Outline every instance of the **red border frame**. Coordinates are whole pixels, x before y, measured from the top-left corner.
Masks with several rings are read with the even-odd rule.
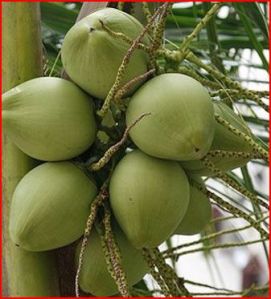
[[[0,254],[1,260],[0,279],[1,279],[0,284],[0,290],[1,298],[3,293],[2,290],[2,261],[3,263],[2,254],[2,244],[3,240],[2,233],[2,188],[3,184],[2,175],[2,139],[1,137],[0,146],[0,151],[1,155],[0,164],[1,184],[0,190],[1,194],[0,209],[0,223],[1,230],[0,228],[1,234]],[[0,61],[0,68],[1,74],[0,87],[1,96],[0,107],[2,112],[2,3],[1,1],[0,8],[0,53],[1,54]],[[0,121],[0,129],[2,135],[2,114],[1,112]]]
[[[146,0],[145,2],[185,2],[226,2],[224,3],[231,2],[270,2],[270,0],[255,1],[253,0],[230,0],[232,1],[220,0],[214,1],[206,0],[198,1],[200,0],[192,1],[185,0],[183,1],[176,1],[170,0],[164,1]],[[42,0],[38,1],[34,0],[24,1],[26,0],[18,1],[17,0],[13,1],[1,0],[1,2],[105,2],[102,0],[87,1],[73,0],[75,1],[69,0],[65,1],[61,0],[50,1]],[[129,1],[125,0],[123,1],[112,0],[107,2],[144,2],[139,0]]]
[[[0,61],[0,69],[2,75],[2,2],[104,2],[102,1],[85,1],[75,0],[71,1],[71,0],[64,1],[60,0],[48,1],[43,0],[37,1],[33,0],[27,1],[11,1],[1,0],[0,9],[0,16],[1,20],[0,29],[0,52],[1,56]],[[271,18],[271,13],[270,9],[271,9],[270,0],[257,1],[251,0],[235,0],[227,1],[221,0],[215,1],[204,0],[200,1],[193,1],[196,2],[269,2],[269,31],[271,28],[270,22]],[[3,184],[2,177],[2,159],[1,157],[0,162],[1,185],[0,189],[1,193],[0,217],[1,237],[2,235],[2,182]],[[1,278],[0,285],[0,298],[17,298],[15,297],[2,297],[2,267],[1,265],[0,274],[0,280]],[[192,2],[190,1],[166,1],[144,0],[147,2]],[[16,297],[19,298],[64,298],[62,297]],[[1,137],[0,146],[0,152],[2,158],[2,139]],[[0,255],[2,258],[2,241],[1,239],[0,251]],[[0,115],[1,122],[0,123],[0,130],[2,133],[2,119]],[[138,0],[133,1],[122,1],[125,2],[143,2]],[[196,297],[199,298],[205,298],[207,299],[212,298],[216,298],[214,297]],[[0,85],[1,95],[2,93],[2,79]],[[271,84],[269,79],[269,94],[271,89]],[[269,52],[269,61],[271,61],[271,52]],[[269,75],[271,72],[271,65],[269,65]],[[249,297],[252,298],[268,298],[266,297]],[[271,187],[269,184],[269,195],[271,192]],[[269,277],[271,273],[271,269],[269,265]],[[116,0],[108,1],[109,2],[120,2]],[[271,128],[270,121],[269,123],[269,131]],[[99,298],[111,298],[109,297],[96,297]],[[2,108],[2,102],[0,102],[0,108]],[[271,172],[269,167],[269,169],[269,179]],[[271,247],[269,241],[269,253]],[[67,298],[76,298],[74,297],[64,297]],[[221,298],[230,298],[228,297],[218,297]],[[271,40],[269,36],[269,45]],[[82,298],[90,298],[88,297],[79,297]],[[124,298],[122,297],[113,297],[116,298]],[[243,297],[234,297],[237,298],[245,298]],[[144,297],[147,298],[154,298],[152,297]],[[270,139],[269,141],[269,147],[270,145]],[[271,211],[271,207],[269,211]],[[270,149],[269,154],[270,156]]]

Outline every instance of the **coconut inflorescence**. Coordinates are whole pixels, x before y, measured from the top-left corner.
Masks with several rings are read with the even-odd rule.
[[[105,127],[94,114],[103,103],[114,83],[121,64],[133,41],[140,35],[144,28],[134,17],[116,9],[106,8],[92,13],[73,26],[65,36],[61,52],[63,65],[72,81],[49,77],[35,78],[12,89],[3,95],[3,125],[10,139],[27,155],[45,162],[27,173],[17,186],[12,199],[9,228],[11,239],[19,246],[28,251],[47,251],[77,242],[75,268],[79,265],[81,241],[84,232],[89,238],[83,258],[79,284],[83,291],[98,296],[111,296],[118,293],[118,288],[108,271],[100,237],[96,229],[102,222],[104,214],[95,206],[97,213],[91,233],[85,226],[91,222],[88,218],[92,205],[100,187],[106,182],[107,190],[102,194],[107,199],[113,219],[113,234],[120,251],[123,268],[126,274],[129,287],[137,283],[148,271],[140,250],[156,248],[174,234],[187,235],[196,234],[203,231],[211,218],[211,203],[206,194],[203,180],[199,176],[213,176],[213,172],[201,161],[212,151],[252,153],[252,147],[214,119],[216,113],[240,131],[250,136],[250,131],[246,125],[231,108],[220,102],[213,102],[206,88],[196,80],[188,76],[176,73],[157,74],[146,82],[138,80],[125,102],[126,106],[111,105],[112,118],[103,146],[97,140],[97,128]],[[141,42],[141,47],[134,50],[127,67],[121,71],[120,87],[149,69],[150,56],[144,49],[151,41],[147,32]],[[119,143],[108,151],[101,161],[108,161],[112,150],[118,149],[120,153],[101,171],[90,173],[89,161],[95,161],[104,154],[104,148],[119,140],[120,133],[127,137],[128,131],[124,133],[125,127],[129,128],[129,145],[120,149]],[[250,159],[241,157],[224,158],[211,156],[211,161],[222,173],[243,165]],[[141,117],[140,121],[133,125]]]

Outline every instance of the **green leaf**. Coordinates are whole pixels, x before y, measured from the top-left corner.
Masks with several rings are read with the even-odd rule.
[[[269,70],[269,66],[267,61],[264,55],[263,48],[262,44],[259,42],[258,37],[253,30],[253,24],[250,18],[247,16],[245,8],[244,9],[245,5],[240,3],[235,3],[233,4],[237,11],[239,16],[241,20],[254,47],[262,61],[263,65],[267,72]]]
[[[266,39],[269,39],[269,32],[268,28],[267,19],[259,3],[255,2],[254,3],[250,2],[252,3],[246,3],[246,5],[244,5],[244,10],[246,11],[247,15],[251,16],[254,22],[261,30]]]
[[[65,35],[68,30],[73,26],[76,20],[77,16],[77,12],[74,10],[69,9],[65,6],[62,4],[58,3],[42,2],[41,5],[41,11],[42,21],[45,25],[56,33],[63,35]]]
[[[225,70],[222,59],[218,55],[221,49],[217,32],[216,23],[215,18],[211,18],[213,19],[210,19],[206,26],[207,34],[209,42],[210,40],[209,46],[210,54],[212,63],[223,73],[225,73]],[[203,5],[204,11],[207,13],[210,9],[212,4],[205,2]]]

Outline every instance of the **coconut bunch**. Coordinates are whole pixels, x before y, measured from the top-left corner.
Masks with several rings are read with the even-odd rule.
[[[148,271],[147,265],[141,253],[141,249],[156,248],[174,234],[189,235],[201,233],[211,220],[211,205],[201,176],[211,176],[215,175],[201,160],[213,150],[251,152],[251,147],[216,121],[215,114],[219,115],[237,129],[249,135],[249,130],[243,121],[225,104],[212,101],[206,89],[194,79],[186,75],[171,73],[157,75],[148,80],[143,76],[150,68],[150,57],[142,47],[132,52],[128,66],[123,72],[119,84],[124,86],[135,78],[141,78],[123,95],[129,98],[124,113],[120,108],[120,114],[125,115],[126,126],[129,130],[130,142],[120,153],[110,167],[93,171],[87,166],[89,161],[95,161],[95,156],[104,154],[96,145],[100,142],[97,134],[103,122],[95,115],[114,86],[121,64],[130,47],[128,41],[111,33],[116,32],[134,41],[145,28],[133,17],[117,9],[107,8],[93,13],[75,24],[65,37],[61,51],[63,66],[71,81],[49,77],[36,78],[11,89],[3,95],[3,126],[10,139],[26,154],[38,160],[39,165],[32,170],[19,182],[13,195],[9,227],[11,238],[17,246],[29,251],[47,251],[77,242],[75,269],[79,264],[82,240],[90,211],[101,186],[101,177],[106,176],[110,209],[112,213],[112,231],[120,252],[122,263],[129,287],[139,282]],[[98,215],[96,224],[89,234],[79,278],[79,285],[82,290],[97,296],[110,296],[118,293],[118,289],[107,268],[107,261],[103,252],[104,244]],[[246,164],[248,159],[235,157],[223,158],[209,157],[217,169],[224,172]],[[147,33],[142,40],[142,45],[149,46],[150,40]],[[113,126],[118,126],[120,122],[113,118]],[[142,115],[147,115],[135,124]]]

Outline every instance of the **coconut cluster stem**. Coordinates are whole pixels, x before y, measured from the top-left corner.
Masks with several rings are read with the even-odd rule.
[[[148,22],[150,22],[152,15],[151,11],[150,11],[148,2],[142,2],[142,9],[144,14],[147,21]]]
[[[237,217],[241,217],[242,218],[252,225],[263,237],[268,237],[269,235],[261,226],[260,224],[249,215],[238,208],[232,205],[214,193],[208,190],[207,190],[200,185],[195,183],[192,183],[209,198],[213,200],[217,205],[223,209],[224,209],[229,213]]]
[[[89,168],[90,171],[98,171],[102,168],[109,162],[112,157],[119,149],[125,142],[127,140],[129,132],[133,127],[145,117],[151,114],[152,113],[144,113],[138,117],[130,126],[126,128],[122,137],[118,142],[110,147],[104,154],[102,158],[97,162],[90,165]]]
[[[201,283],[185,279],[184,278],[184,283],[187,284],[195,285],[198,286],[206,288],[208,288],[219,291],[228,292],[235,292],[232,290],[224,288],[220,288],[216,287],[203,283]]]
[[[135,50],[138,49],[138,46],[150,27],[151,27],[152,23],[156,17],[160,12],[163,6],[162,6],[157,9],[157,10],[152,17],[150,21],[144,28],[140,34],[133,42],[123,59],[121,64],[118,70],[115,81],[108,94],[104,102],[102,108],[96,113],[102,118],[104,118],[110,108],[111,101],[114,99],[116,93],[120,87],[122,78],[123,78],[126,69],[130,61],[132,55]]]
[[[215,3],[211,8],[205,15],[197,25],[194,29],[192,33],[185,38],[179,48],[181,54],[182,56],[183,51],[184,51],[189,48],[188,47],[192,41],[198,34],[206,25],[217,12],[220,8],[222,4],[223,3]]]
[[[223,158],[236,158],[253,159],[261,159],[262,157],[263,156],[258,153],[240,152],[231,151],[217,150],[212,150],[211,152],[210,150],[206,156],[208,158],[212,158],[216,157]]]
[[[177,71],[182,74],[184,74],[191,77],[200,82],[203,86],[207,86],[212,89],[216,90],[221,88],[220,84],[217,83],[204,78],[198,74],[190,68],[184,66],[180,66]]]
[[[133,44],[133,40],[129,37],[123,33],[121,32],[116,32],[112,30],[101,20],[99,20],[104,30],[108,32],[112,37],[117,38],[122,40],[128,44],[131,45]],[[138,49],[141,49],[147,52],[148,54],[149,50],[149,47],[142,43],[140,41],[137,46]]]
[[[216,238],[223,235],[239,232],[243,230],[250,229],[248,228],[254,227],[250,224],[244,226],[232,229],[224,230],[214,233],[207,235],[203,237],[198,240],[191,242],[182,244],[166,250],[161,253],[164,254],[171,254],[182,248],[188,247],[202,243],[207,240],[215,239]],[[255,222],[260,224],[263,221],[267,219],[268,219],[269,216],[266,216],[256,221]]]
[[[216,121],[227,128],[230,131],[237,136],[241,138],[246,142],[253,148],[255,152],[260,154],[264,160],[265,159],[268,163],[269,161],[269,156],[268,152],[264,149],[248,135],[242,132],[233,126],[227,121],[217,114],[215,114]]]
[[[183,61],[187,56],[189,53],[188,48],[191,42],[206,25],[217,12],[221,6],[223,4],[221,3],[215,3],[211,8],[197,25],[194,29],[190,35],[186,36],[182,43],[177,51],[169,51],[165,49],[162,50],[167,57],[168,58],[178,62],[179,63]]]
[[[241,295],[245,296],[248,292],[253,290],[258,291],[266,291],[270,288],[267,286],[263,286],[259,287],[254,285],[254,284],[250,287],[241,291],[236,291],[229,289],[224,288],[220,288],[207,284],[189,280],[185,279],[183,280],[185,284],[189,284],[201,287],[206,288],[212,289],[216,291],[220,291],[221,293],[216,292],[204,293],[191,293],[191,295],[195,295],[206,294],[210,295],[214,294],[229,295]]]
[[[159,251],[156,247],[155,249],[149,249],[149,251],[153,257],[155,262],[155,264],[160,274],[168,287],[169,290],[173,297],[179,296],[180,294],[180,292],[176,283],[176,277],[178,281],[178,278],[176,274],[173,270],[173,269],[169,267],[170,266],[166,264],[163,258],[163,256],[162,258]]]
[[[256,94],[253,92],[247,89],[242,87],[238,82],[231,79],[224,74],[222,73],[212,66],[204,63],[196,56],[190,51],[186,54],[186,59],[207,71],[209,74],[225,83],[225,85],[229,87],[230,88],[238,90],[240,94],[241,94],[245,97],[254,101],[259,105],[265,110],[268,112],[269,111],[269,107],[262,101],[261,97]]]
[[[149,267],[150,271],[151,274],[156,281],[160,287],[162,292],[165,297],[171,297],[172,295],[160,273],[160,270],[159,273],[156,269],[156,266],[153,258],[148,250],[148,249],[143,248],[142,251],[143,256],[145,260]]]
[[[90,209],[90,213],[87,220],[85,229],[83,239],[81,246],[79,257],[77,270],[75,278],[75,293],[76,297],[80,297],[79,286],[79,279],[82,266],[83,262],[83,259],[88,240],[89,237],[94,224],[99,207],[101,206],[108,197],[107,186],[108,188],[108,181],[106,181],[101,188],[100,191],[92,203]]]
[[[199,248],[189,250],[178,253],[171,254],[173,253],[166,254],[165,253],[164,258],[169,258],[172,256],[179,258],[179,257],[184,255],[207,250],[223,249],[228,248],[245,246],[255,244],[264,241],[266,241],[270,238],[266,237],[264,238],[262,238],[255,240],[243,242],[234,242],[230,243],[218,244],[207,246],[203,246]]]
[[[210,223],[214,223],[218,222],[225,221],[229,220],[234,219],[237,217],[233,215],[229,215],[231,216],[223,216],[214,218],[210,220]]]
[[[104,218],[103,220],[105,232],[104,236],[102,236],[102,242],[103,246],[102,247],[104,252],[108,270],[115,282],[121,295],[124,297],[130,297],[129,289],[127,281],[126,275],[123,269],[121,255],[119,248],[115,240],[113,232],[111,226],[111,213],[108,207],[104,204]]]
[[[215,95],[219,95],[221,97],[230,95],[233,96],[238,99],[243,97],[243,95],[244,94],[240,93],[240,90],[234,89],[219,89],[213,93],[214,97]],[[253,93],[259,97],[267,97],[269,96],[269,92],[265,91],[250,90],[251,93]]]
[[[150,66],[156,68],[156,52],[161,46],[163,42],[164,29],[167,15],[168,15],[169,9],[171,8],[172,4],[168,2],[164,4],[162,8],[161,13],[159,16],[159,21],[158,19],[157,24],[155,24],[153,32],[153,38],[152,43],[150,47]]]
[[[268,286],[262,287],[257,287],[253,284],[251,287],[242,291],[234,291],[208,292],[207,293],[205,292],[191,293],[192,296],[201,296],[199,297],[206,296],[230,296],[239,295],[243,297],[247,297],[248,294],[253,291],[257,291],[259,293],[267,293],[269,289],[269,287]],[[261,294],[257,294],[258,297]]]
[[[116,94],[114,98],[114,102],[119,103],[123,96],[135,85],[139,82],[145,79],[151,75],[152,75],[155,73],[155,69],[151,69],[145,73],[136,77],[128,82],[116,92]]]
[[[144,257],[150,268],[152,275],[157,282],[161,288],[163,294],[168,297],[171,296],[178,296],[182,295],[187,297],[191,297],[189,292],[184,285],[183,281],[179,278],[175,272],[165,261],[161,253],[158,248],[148,249],[144,248],[142,251]],[[156,270],[157,267],[157,272]]]
[[[194,78],[203,84],[203,85],[220,91],[216,94],[224,96],[226,95],[232,99],[231,95],[236,97],[238,99],[242,98],[245,99],[249,99],[255,102],[260,106],[266,111],[269,112],[269,107],[262,99],[262,97],[268,97],[268,91],[260,91],[250,90],[245,88],[241,86],[239,82],[235,81],[228,77],[223,73],[218,70],[214,67],[206,64],[199,59],[193,52],[187,49],[177,51],[175,50],[169,50],[165,48],[162,48],[157,51],[158,54],[163,56],[167,59],[176,63],[181,63],[181,61],[185,59],[203,69],[211,75],[219,82],[219,81],[223,82],[226,87],[227,88],[221,89],[222,85],[218,83],[205,79],[200,76],[193,71],[186,69],[186,67],[182,66],[178,68],[178,72],[185,74]]]
[[[174,292],[173,295],[175,296],[179,296],[181,295],[187,297],[191,297],[190,293],[184,285],[182,280],[178,277],[174,270],[166,263],[161,252],[160,252],[158,248],[155,248],[151,250],[151,251],[156,260],[156,264],[158,268],[160,273],[162,273],[163,277],[166,282]]]
[[[214,165],[214,163],[205,156],[202,160],[204,166],[211,170],[216,176],[217,177],[223,180],[226,184],[240,193],[255,203],[260,205],[266,208],[267,209],[269,209],[269,205],[259,198],[253,193],[248,190],[244,187],[239,184],[231,178],[229,177]]]

